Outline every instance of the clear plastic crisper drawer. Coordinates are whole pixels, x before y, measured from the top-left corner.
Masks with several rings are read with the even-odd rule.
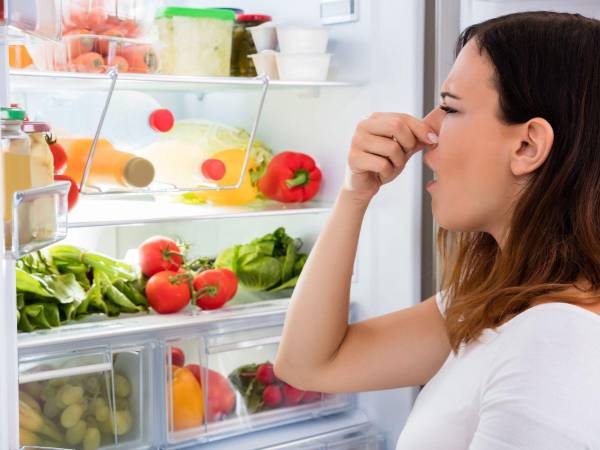
[[[281,326],[272,326],[170,341],[167,346],[168,441],[175,447],[194,441],[208,441],[313,418],[348,409],[351,405],[351,397],[346,394],[329,394],[299,390],[276,378],[272,369],[281,335]],[[183,370],[175,366],[185,358]]]
[[[146,444],[150,418],[147,405],[150,383],[147,378],[146,366],[149,356],[148,349],[141,347],[122,350],[101,349],[94,351],[77,351],[69,354],[38,356],[21,360],[19,380],[20,434],[21,445],[26,448],[47,447],[61,449],[121,449],[138,448]]]

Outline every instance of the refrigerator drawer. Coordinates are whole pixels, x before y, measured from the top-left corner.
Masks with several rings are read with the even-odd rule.
[[[150,349],[142,346],[117,349],[106,347],[90,350],[79,350],[68,353],[39,355],[20,359],[19,374],[20,439],[25,448],[46,447],[61,449],[122,449],[147,448],[151,418],[148,405],[151,382],[148,378]]]
[[[374,425],[368,423],[320,434],[307,438],[289,442],[285,444],[269,447],[265,450],[385,450],[385,440],[383,434],[379,432]]]
[[[299,391],[274,377],[271,364],[274,360],[280,339],[282,327],[279,325],[187,337],[166,342],[167,439],[172,449],[278,426],[283,424],[305,420],[349,409],[352,405],[352,397],[348,394],[329,394]],[[177,364],[185,364],[185,368],[178,368]]]

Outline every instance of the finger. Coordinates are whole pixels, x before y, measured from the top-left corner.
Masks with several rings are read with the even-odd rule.
[[[395,169],[391,162],[387,158],[358,150],[350,152],[349,163],[350,169],[355,173],[373,172],[379,175],[380,179],[388,178],[393,175]]]
[[[376,155],[384,156],[389,159],[395,167],[404,167],[406,160],[406,153],[398,143],[392,139],[371,134],[365,133],[358,133],[355,138],[354,145],[357,148]]]
[[[395,139],[402,148],[408,153],[412,153],[418,148],[427,144],[420,142],[418,138],[409,126],[407,122],[408,115],[393,113],[388,113],[377,117],[377,119],[371,119],[364,121],[359,125],[358,129],[368,133]]]

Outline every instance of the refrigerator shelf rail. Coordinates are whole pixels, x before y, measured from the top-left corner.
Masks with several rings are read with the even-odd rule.
[[[65,238],[67,234],[67,201],[70,185],[69,181],[60,181],[47,186],[15,192],[13,196],[12,213],[12,220],[5,225],[6,241],[6,249],[8,256],[17,259],[27,254],[41,249]]]
[[[208,77],[150,74],[135,74],[125,73],[119,75],[119,80],[114,90],[130,90],[175,92],[173,91],[195,92],[202,94],[208,94],[212,92],[221,92],[225,90],[245,90],[258,88],[262,86],[260,79],[239,77]],[[104,88],[110,79],[110,74],[102,74],[67,72],[51,72],[32,70],[12,69],[10,73],[11,87],[14,91],[31,91],[40,90],[47,91],[48,82],[56,89],[85,90]],[[269,89],[286,90],[323,89],[361,87],[365,82],[360,81],[327,81],[313,82],[269,80]]]

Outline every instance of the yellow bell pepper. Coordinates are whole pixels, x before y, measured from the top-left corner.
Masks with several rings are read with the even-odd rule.
[[[204,418],[204,408],[203,393],[200,384],[188,368],[173,367],[171,387],[172,411],[172,418],[170,413],[169,421],[175,431],[201,426]]]

